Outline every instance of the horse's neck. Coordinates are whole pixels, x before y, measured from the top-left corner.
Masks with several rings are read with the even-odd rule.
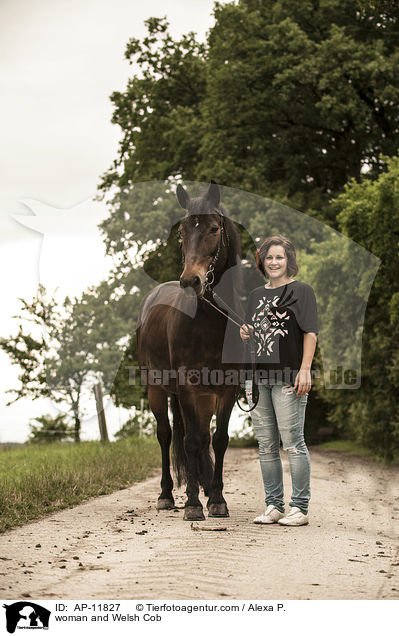
[[[243,310],[239,294],[239,279],[236,268],[223,272],[221,276],[216,278],[216,283],[214,286],[216,292],[221,298],[227,304],[238,314],[243,314]],[[218,284],[222,281],[222,285]]]

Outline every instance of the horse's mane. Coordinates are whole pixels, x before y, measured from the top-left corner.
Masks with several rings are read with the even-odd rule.
[[[237,229],[235,224],[229,217],[224,215],[223,218],[223,222],[228,240],[228,253],[227,260],[228,268],[238,264],[241,257],[242,250],[241,249],[241,242],[240,235]]]

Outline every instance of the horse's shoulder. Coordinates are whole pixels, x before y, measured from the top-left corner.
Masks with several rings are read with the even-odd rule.
[[[167,281],[156,286],[145,298],[141,306],[138,318],[139,325],[145,321],[151,309],[157,305],[161,305],[172,308],[177,309],[181,312],[191,317],[195,316],[197,305],[197,300],[194,294],[187,294],[181,287],[179,281]]]
[[[167,281],[156,286],[147,296],[144,302],[148,300],[152,301],[156,299],[158,303],[163,299],[168,297],[172,297],[176,295],[176,294],[180,289],[180,285],[178,281]]]

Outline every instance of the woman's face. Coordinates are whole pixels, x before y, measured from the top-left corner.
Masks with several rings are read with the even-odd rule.
[[[269,249],[264,260],[264,266],[266,274],[270,280],[276,279],[287,276],[287,267],[288,263],[287,258],[284,247],[280,245],[272,245]]]

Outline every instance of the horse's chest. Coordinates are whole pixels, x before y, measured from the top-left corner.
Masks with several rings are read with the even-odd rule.
[[[174,332],[172,340],[172,346],[171,355],[173,362],[173,366],[188,365],[195,367],[199,365],[204,366],[214,366],[220,364],[222,355],[224,335],[224,329],[221,329],[219,325],[203,323],[196,323],[193,321],[191,325],[183,323]]]

